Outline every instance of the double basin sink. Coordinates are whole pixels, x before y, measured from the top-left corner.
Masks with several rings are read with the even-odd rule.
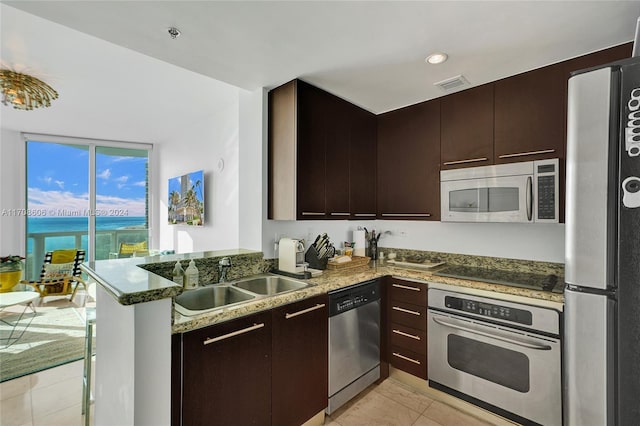
[[[187,316],[191,316],[209,312],[222,307],[227,307],[256,299],[302,289],[310,286],[310,284],[282,276],[270,274],[263,274],[245,278],[235,281],[222,284],[215,284],[184,292],[175,298],[175,308],[178,313]]]

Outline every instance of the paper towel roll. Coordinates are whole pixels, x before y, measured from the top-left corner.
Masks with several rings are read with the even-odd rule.
[[[352,241],[355,242],[354,253],[352,253],[356,256],[365,256],[365,240],[366,238],[364,230],[354,230],[353,233]]]

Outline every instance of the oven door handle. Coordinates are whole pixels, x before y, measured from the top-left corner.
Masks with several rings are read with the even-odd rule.
[[[455,324],[433,317],[433,321],[440,325],[460,330],[498,340],[517,345],[523,347],[536,350],[550,350],[553,348],[548,345],[542,345],[520,339],[516,339],[503,336],[500,336],[466,327]]]

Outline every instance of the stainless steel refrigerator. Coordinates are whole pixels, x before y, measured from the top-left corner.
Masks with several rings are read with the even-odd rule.
[[[638,425],[640,421],[640,58],[636,57],[598,68],[574,73],[569,80],[567,151],[565,295],[563,380],[565,425],[595,426],[612,425]]]

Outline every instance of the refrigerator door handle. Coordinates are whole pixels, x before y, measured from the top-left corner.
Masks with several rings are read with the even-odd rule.
[[[565,289],[564,326],[564,383],[565,425],[570,426],[595,425],[613,425],[613,403],[611,399],[614,379],[613,374],[613,315],[615,311],[615,301],[605,295]]]

